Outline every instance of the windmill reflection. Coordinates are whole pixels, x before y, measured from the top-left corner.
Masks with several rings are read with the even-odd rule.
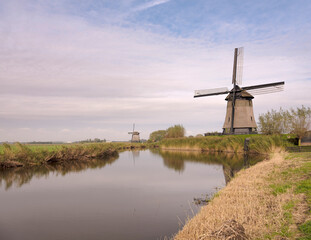
[[[138,159],[140,155],[140,151],[138,150],[133,150],[129,153],[131,153],[133,161],[134,166],[135,164],[136,159]]]

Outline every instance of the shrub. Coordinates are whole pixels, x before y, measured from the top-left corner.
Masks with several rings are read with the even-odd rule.
[[[171,127],[169,127],[166,131],[165,139],[166,138],[180,138],[185,136],[185,128],[181,125],[175,125]]]

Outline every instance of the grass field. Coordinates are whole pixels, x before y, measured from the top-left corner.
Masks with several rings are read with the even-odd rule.
[[[272,184],[269,185],[274,196],[281,197],[290,193],[294,195],[294,197],[282,206],[284,211],[283,216],[283,220],[281,224],[281,230],[267,234],[267,239],[272,239],[274,236],[279,235],[292,239],[297,239],[304,240],[311,239],[311,162],[311,152],[308,153],[292,153],[287,156],[286,159],[289,165],[287,168],[276,169],[275,174],[274,173],[270,176]]]

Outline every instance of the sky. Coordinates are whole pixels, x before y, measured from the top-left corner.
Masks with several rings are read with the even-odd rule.
[[[179,124],[185,127],[187,136],[222,130],[226,109],[225,95],[193,99],[194,90],[224,87],[232,87],[231,83],[234,47],[244,47],[243,87],[285,80],[284,92],[256,96],[253,103],[255,118],[271,109],[311,106],[311,0],[262,0],[258,1],[228,0],[213,1],[209,0],[73,0],[0,0],[0,141],[62,141],[66,142],[97,138],[111,140],[130,140],[129,132],[135,122],[135,130],[140,132],[141,138],[148,139],[151,132]]]

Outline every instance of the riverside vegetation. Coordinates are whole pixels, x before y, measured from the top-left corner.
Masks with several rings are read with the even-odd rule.
[[[227,152],[242,153],[244,150],[244,143],[246,138],[250,138],[249,147],[249,153],[266,154],[272,152],[274,148],[283,148],[294,145],[290,142],[289,143],[290,135],[222,135],[220,136],[214,136],[186,138],[167,139],[163,139],[160,143],[161,148],[165,149],[184,150],[194,150],[214,152]]]
[[[278,111],[272,110],[260,115],[258,123],[259,129],[262,134],[270,135],[273,134],[283,134],[290,133],[294,135],[298,138],[298,146],[301,142],[301,138],[304,137],[311,126],[311,107],[306,107],[302,105],[301,107],[297,107],[296,109],[292,108],[289,110],[283,110],[281,107]]]
[[[163,149],[188,150],[195,150],[215,152],[243,152],[244,142],[247,137],[251,137],[249,147],[251,153],[266,153],[271,152],[273,148],[278,147],[283,148],[291,143],[286,142],[286,137],[279,135],[266,136],[262,135],[239,135],[237,136],[214,136],[190,138],[183,137],[181,138],[165,138],[158,142],[154,143],[150,141],[149,143],[98,143],[76,144],[44,145],[28,145],[19,143],[11,144],[3,143],[0,147],[0,168],[6,168],[38,165],[69,161],[73,161],[97,159],[104,159],[111,156],[117,156],[118,152],[127,149],[135,149],[152,148],[160,146]],[[180,125],[176,127],[180,130]]]
[[[27,166],[34,166],[46,164],[59,163],[78,161],[86,161],[94,159],[106,159],[118,156],[118,152],[129,149],[143,149],[147,147],[146,144],[136,143],[104,143],[82,144],[71,144],[49,145],[28,145],[19,143],[11,144],[3,143],[5,144],[0,145],[0,169]],[[150,144],[148,146],[151,147],[154,145]]]
[[[28,145],[19,143],[11,144],[3,143],[0,147],[0,168],[6,168],[38,165],[69,161],[73,161],[97,159],[104,159],[111,156],[117,156],[118,152],[129,149],[139,149],[160,147],[163,149],[188,150],[196,150],[214,152],[232,152],[236,153],[243,152],[245,138],[250,138],[249,148],[251,153],[267,153],[271,152],[273,148],[283,148],[292,144],[287,141],[287,135],[273,135],[269,136],[263,135],[234,135],[232,136],[222,136],[194,137],[165,138],[158,142],[138,143],[94,143],[74,144]],[[184,133],[183,126],[177,125],[168,129],[174,135],[176,129]]]

